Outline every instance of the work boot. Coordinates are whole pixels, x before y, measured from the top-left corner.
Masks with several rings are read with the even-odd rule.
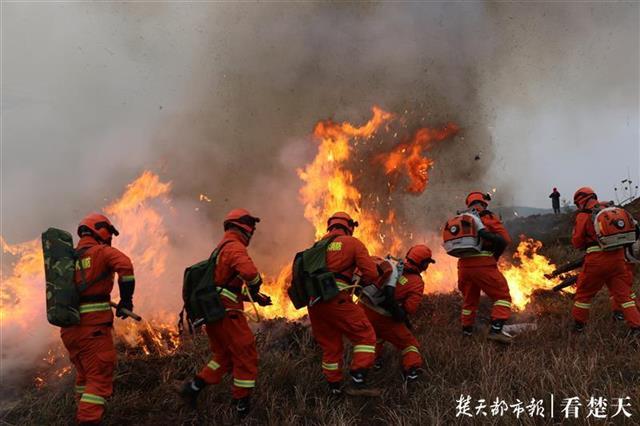
[[[463,326],[462,329],[462,335],[465,337],[470,337],[473,335],[474,327],[469,325],[467,326]]]
[[[331,396],[336,397],[338,397],[342,395],[342,383],[340,382],[329,382],[328,384],[330,397]]]
[[[249,396],[238,399],[234,399],[233,403],[236,407],[236,411],[237,415],[239,418],[243,418],[247,416],[249,414],[250,410],[250,398]]]
[[[197,400],[200,392],[206,385],[203,379],[196,376],[193,379],[185,381],[184,383],[177,383],[174,387],[175,391],[179,394],[183,401],[186,405],[193,409],[197,409]]]
[[[352,384],[356,387],[364,387],[365,383],[366,375],[366,370],[353,370],[349,373],[351,378]]]
[[[625,320],[623,312],[621,311],[615,310],[617,311],[613,311],[613,320],[616,322],[622,322]]]
[[[417,381],[420,377],[422,374],[423,370],[418,367],[410,367],[409,369],[403,372],[403,374],[404,378],[407,383],[411,383]]]
[[[494,320],[491,325],[487,339],[503,344],[512,344],[513,336],[503,330],[505,320]]]
[[[382,369],[383,365],[383,361],[381,357],[377,357],[379,358],[376,358],[373,366],[373,370],[378,371]]]
[[[576,333],[582,333],[584,330],[586,326],[586,324],[582,322],[578,321],[574,321],[573,332]]]
[[[346,395],[353,396],[376,397],[381,395],[380,389],[368,387],[366,383],[367,370],[353,370],[349,372],[351,379],[351,385],[346,387],[344,391]]]

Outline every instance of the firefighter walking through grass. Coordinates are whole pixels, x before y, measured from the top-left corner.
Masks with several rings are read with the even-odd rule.
[[[491,324],[488,339],[507,344],[512,342],[512,337],[502,329],[511,315],[511,298],[508,284],[505,278],[498,268],[497,262],[506,247],[511,241],[510,237],[504,226],[498,217],[488,209],[488,204],[491,199],[489,195],[478,192],[471,192],[466,199],[466,205],[473,217],[479,218],[477,234],[473,239],[479,242],[479,247],[477,251],[463,256],[458,260],[458,287],[463,296],[463,303],[461,317],[463,336],[472,336],[480,298],[481,290],[494,302],[491,312]]]
[[[575,321],[574,326],[574,331],[579,332],[583,331],[588,320],[592,299],[606,283],[615,304],[621,308],[626,323],[632,330],[633,334],[640,335],[640,315],[635,302],[631,296],[631,290],[629,284],[629,272],[625,264],[624,248],[620,246],[607,247],[605,243],[600,243],[605,240],[599,237],[596,230],[597,216],[597,210],[602,207],[598,201],[595,191],[587,186],[577,190],[574,196],[574,202],[578,209],[572,236],[572,243],[575,248],[586,251],[583,269],[579,274],[572,312]],[[614,221],[617,227],[619,220],[623,222],[632,220],[629,215],[629,219],[618,219]],[[627,222],[626,226],[635,234],[635,228]],[[620,223],[624,227],[626,223]],[[603,233],[602,229],[597,232]]]
[[[363,309],[374,329],[377,337],[375,369],[382,369],[382,354],[385,341],[391,343],[401,353],[402,359],[403,376],[407,382],[418,380],[423,362],[419,347],[419,343],[408,327],[409,323],[408,317],[414,314],[423,298],[424,283],[420,274],[428,269],[430,264],[436,262],[432,258],[432,251],[426,245],[415,245],[408,250],[404,260],[402,275],[397,278],[395,285],[382,287],[384,299],[378,304],[364,293],[360,300]]]
[[[256,302],[261,306],[271,305],[271,299],[260,292],[262,278],[247,251],[248,246],[260,219],[252,215],[246,209],[234,209],[227,214],[224,221],[224,235],[217,247],[219,251],[215,268],[214,282],[217,286],[226,312],[221,320],[206,324],[206,329],[212,354],[212,358],[192,379],[188,380],[179,388],[179,392],[186,401],[195,408],[198,396],[205,386],[220,383],[226,373],[232,373],[232,398],[238,414],[243,417],[250,411],[250,395],[255,385],[258,372],[258,357],[255,340],[244,313],[243,301],[248,299]],[[243,291],[244,283],[249,291]]]
[[[120,234],[108,219],[100,214],[95,213],[87,216],[80,222],[77,232],[80,238],[76,251],[78,258],[74,280],[78,286],[85,282],[84,290],[80,292],[80,325],[61,328],[61,337],[76,371],[75,391],[77,395],[78,405],[76,418],[79,425],[97,425],[101,423],[107,399],[112,395],[114,370],[116,362],[116,353],[112,337],[113,315],[110,299],[110,294],[113,288],[114,273],[118,275],[120,301],[117,306],[116,315],[120,318],[126,318],[121,309],[133,310],[132,300],[135,287],[135,282],[132,263],[128,257],[117,249],[111,246],[112,237]]]
[[[391,270],[380,270],[370,256],[364,244],[352,235],[358,224],[346,212],[337,212],[328,219],[328,232],[322,239],[333,238],[326,250],[326,268],[334,274],[336,284],[339,290],[338,295],[327,301],[319,301],[309,306],[308,310],[313,334],[315,339],[322,349],[322,371],[329,385],[331,394],[338,395],[342,392],[343,369],[343,335],[353,344],[352,356],[349,375],[356,389],[364,387],[367,373],[374,363],[376,338],[374,330],[363,311],[354,303],[351,293],[353,274],[357,267],[365,282],[376,282]]]

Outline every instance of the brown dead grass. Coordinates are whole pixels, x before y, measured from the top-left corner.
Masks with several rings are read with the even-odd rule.
[[[426,374],[420,383],[407,388],[401,379],[397,354],[387,347],[384,370],[370,374],[372,384],[384,389],[381,399],[346,398],[337,401],[328,397],[320,369],[320,355],[307,326],[271,320],[256,331],[261,356],[259,379],[253,402],[255,408],[244,423],[251,425],[340,425],[489,424],[511,425],[517,423],[513,415],[468,419],[456,418],[456,400],[462,394],[493,401],[497,396],[513,404],[517,399],[527,402],[534,398],[547,400],[552,392],[557,400],[578,395],[584,403],[591,396],[611,398],[630,396],[633,406],[633,416],[630,420],[613,419],[615,424],[637,424],[640,417],[640,359],[637,346],[627,340],[625,326],[611,321],[606,290],[595,300],[590,325],[583,335],[571,334],[571,298],[569,294],[538,293],[526,312],[516,315],[512,322],[536,321],[539,330],[520,335],[511,347],[499,347],[484,340],[481,330],[474,338],[461,338],[458,318],[462,299],[456,294],[427,295],[413,322],[426,362]],[[171,382],[189,377],[206,362],[209,355],[205,337],[199,335],[195,340],[186,342],[176,354],[163,357],[121,352],[115,382],[115,393],[108,406],[105,425],[185,425],[236,424],[230,404],[230,385],[228,377],[221,385],[206,389],[201,397],[199,410],[195,412],[183,407],[171,389]],[[25,388],[20,401],[2,414],[2,423],[9,425],[72,425],[74,405],[71,377],[67,376],[61,381],[38,390]],[[543,251],[559,263],[573,259],[577,254],[557,239]],[[519,420],[524,425],[562,422],[559,411],[552,420],[547,411],[545,419],[524,417]],[[484,299],[478,320],[479,328],[487,328],[490,304]],[[584,412],[575,424],[603,423],[585,419]]]

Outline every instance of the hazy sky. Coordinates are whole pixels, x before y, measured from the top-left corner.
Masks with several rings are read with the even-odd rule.
[[[46,226],[75,219],[114,196],[145,167],[164,168],[186,188],[190,177],[206,181],[209,173],[219,181],[230,168],[237,175],[259,175],[250,183],[237,198],[260,198],[281,188],[292,199],[299,184],[291,157],[308,159],[310,154],[300,147],[318,118],[366,119],[373,102],[392,109],[418,92],[424,97],[452,95],[447,110],[470,134],[489,135],[479,143],[487,162],[478,168],[482,189],[494,187],[504,194],[503,204],[548,207],[550,187],[557,186],[568,199],[578,186],[591,185],[605,198],[613,197],[613,186],[630,171],[632,178],[639,181],[639,37],[640,7],[639,3],[487,4],[290,4],[193,4],[2,3],[2,209],[3,233],[13,241],[34,237]],[[442,162],[455,168],[455,159]]]

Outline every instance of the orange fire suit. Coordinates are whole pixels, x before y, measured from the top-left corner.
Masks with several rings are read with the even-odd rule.
[[[640,301],[638,301],[637,296],[633,288],[634,281],[635,275],[635,264],[631,262],[625,261],[626,276],[627,280],[626,281],[629,288],[630,293],[630,297],[636,302],[636,306],[640,309]],[[622,307],[618,304],[613,296],[610,296],[611,306],[612,311],[622,311]]]
[[[577,213],[572,238],[572,243],[575,248],[586,250],[583,269],[578,276],[572,314],[575,320],[582,323],[587,323],[592,299],[602,287],[606,284],[616,304],[621,307],[627,324],[631,327],[640,327],[640,314],[634,301],[631,297],[631,291],[629,287],[629,272],[625,264],[624,249],[620,248],[612,251],[603,251],[598,245],[591,211],[585,210]]]
[[[497,267],[497,261],[492,252],[488,250],[474,256],[458,259],[458,288],[463,296],[463,303],[461,321],[463,326],[471,326],[475,323],[481,290],[493,301],[493,307],[491,313],[491,320],[507,320],[511,313],[511,297],[507,281]],[[500,235],[510,245],[511,239],[506,229],[498,217],[488,210],[480,212],[480,217],[487,231]]]
[[[323,352],[322,361],[322,370],[328,382],[335,383],[342,381],[343,335],[353,344],[353,354],[350,367],[352,371],[367,370],[373,366],[375,355],[376,336],[372,326],[364,312],[353,302],[351,294],[344,288],[350,286],[355,268],[358,267],[363,278],[367,282],[376,282],[379,278],[378,267],[369,255],[368,250],[361,241],[338,228],[331,231],[322,238],[338,235],[328,246],[326,258],[328,270],[336,274],[337,287],[344,290],[332,299],[325,302],[321,301],[308,308],[313,335]]]
[[[134,282],[133,267],[129,258],[117,249],[108,245],[98,243],[94,238],[86,236],[81,238],[76,249],[81,253],[76,269],[75,281],[79,286],[82,281],[81,266],[84,271],[85,281],[93,283],[80,294],[80,305],[81,323],[75,326],[61,328],[61,338],[69,353],[70,359],[76,369],[76,384],[75,389],[79,399],[76,418],[79,423],[99,423],[103,416],[106,399],[111,396],[113,387],[113,376],[116,360],[116,353],[112,338],[113,313],[110,304],[110,294],[113,288],[114,273],[117,273],[119,282]]]
[[[384,342],[388,341],[402,353],[402,365],[405,371],[413,367],[420,367],[423,362],[419,350],[419,344],[405,323],[396,321],[390,316],[372,307],[365,302],[361,305],[373,327],[378,338],[376,346],[376,357],[381,357],[383,349]],[[395,292],[395,299],[409,316],[415,313],[423,297],[424,283],[420,274],[413,269],[405,267],[404,274],[398,280]]]
[[[222,247],[219,253],[215,273],[215,283],[222,287],[221,296],[222,301],[227,311],[223,319],[217,322],[205,325],[213,358],[206,364],[197,375],[207,384],[219,384],[226,372],[231,372],[233,377],[232,392],[233,399],[239,399],[249,396],[255,386],[258,370],[258,356],[254,336],[243,313],[244,309],[243,302],[245,296],[242,290],[244,281],[249,285],[258,284],[262,279],[253,261],[247,251],[247,239],[233,230],[229,230],[224,233],[223,239],[217,246]]]

